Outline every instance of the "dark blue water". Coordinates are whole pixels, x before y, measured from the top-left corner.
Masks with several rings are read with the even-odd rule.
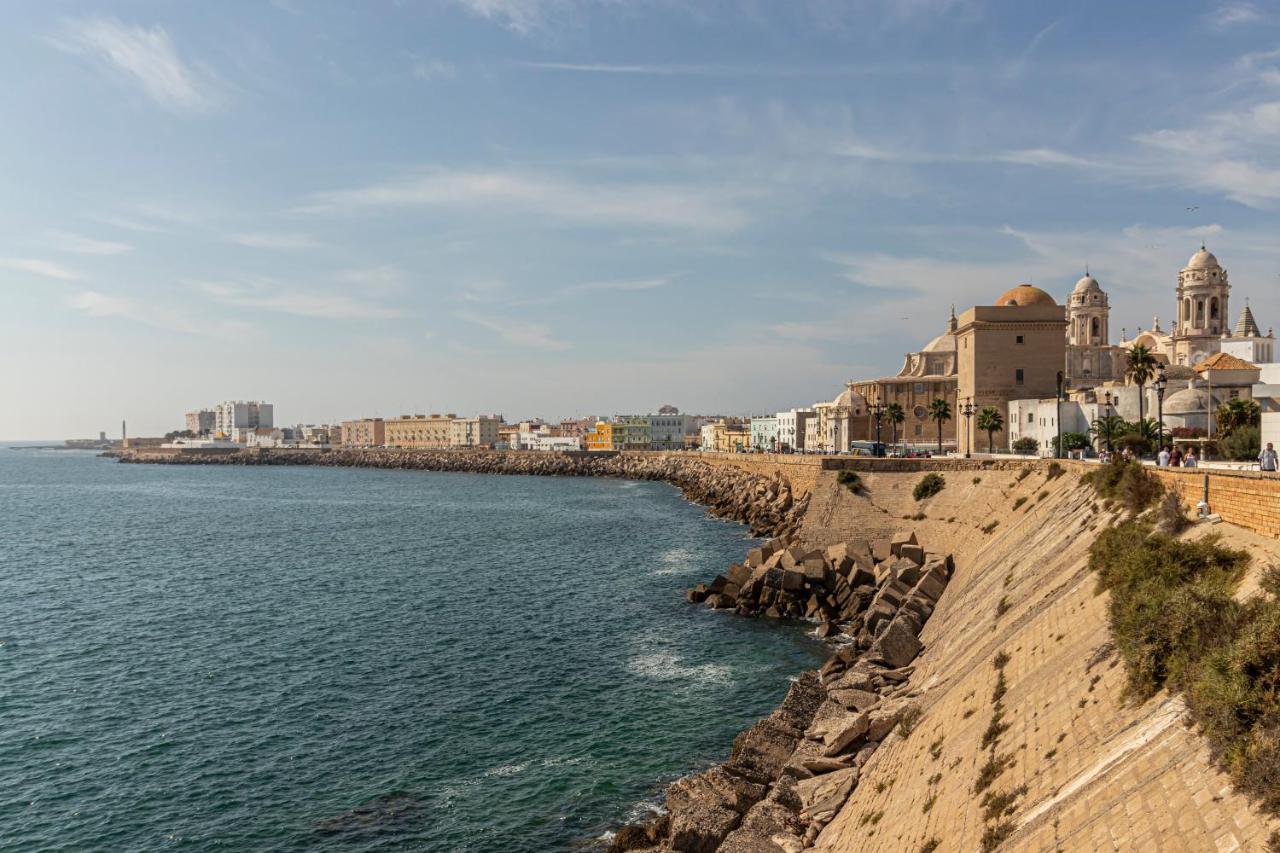
[[[680,774],[726,756],[734,734],[779,702],[792,675],[818,662],[819,647],[801,632],[688,606],[681,591],[741,558],[751,543],[739,526],[711,520],[667,485],[621,481],[324,469],[132,466],[77,452],[0,450],[0,850],[160,850],[164,849],[532,851],[564,849],[599,834]],[[341,816],[371,800],[384,806],[359,819]]]

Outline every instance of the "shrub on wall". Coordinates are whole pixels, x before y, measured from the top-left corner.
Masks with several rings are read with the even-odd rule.
[[[1036,439],[1029,437],[1025,437],[1015,440],[1012,444],[1012,449],[1014,453],[1024,455],[1035,455],[1038,451],[1039,445]]]
[[[915,500],[919,501],[935,495],[945,487],[945,480],[942,475],[935,473],[927,473],[915,486],[913,492],[913,496]]]

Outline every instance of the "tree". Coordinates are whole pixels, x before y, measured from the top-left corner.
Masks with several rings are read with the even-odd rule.
[[[952,417],[952,411],[949,403],[944,398],[936,398],[930,404],[928,408],[929,417],[936,422],[938,433],[938,453],[942,454],[942,432],[944,422],[949,421]]]
[[[1152,379],[1158,369],[1158,363],[1155,357],[1145,345],[1136,344],[1126,352],[1126,376],[1139,387],[1139,420],[1144,419],[1144,385]]]
[[[1039,445],[1036,439],[1029,436],[1025,436],[1013,442],[1012,448],[1015,453],[1023,455],[1032,455],[1037,453],[1039,449]]]
[[[1145,439],[1150,443],[1153,444],[1159,440],[1159,427],[1156,420],[1152,418],[1145,418],[1138,421],[1125,423],[1124,426],[1124,433],[1128,435],[1137,435]]]
[[[1090,427],[1090,432],[1096,440],[1104,443],[1108,451],[1112,450],[1115,442],[1124,434],[1126,425],[1123,419],[1117,415],[1105,415],[1095,419]]]
[[[1236,461],[1257,461],[1261,448],[1260,426],[1246,424],[1237,427],[1227,434],[1217,442],[1218,450],[1223,456]]]
[[[1216,416],[1217,426],[1221,437],[1229,436],[1241,427],[1260,426],[1260,406],[1256,401],[1238,398],[1229,400],[1217,408]]]
[[[902,424],[905,420],[905,413],[903,407],[897,402],[892,402],[886,406],[885,412],[885,416],[892,426],[893,445],[897,445],[897,434],[898,426]]]
[[[1050,439],[1054,451],[1054,455],[1057,456],[1061,453],[1070,453],[1073,451],[1082,449],[1089,446],[1088,436],[1082,433],[1072,432],[1063,432],[1061,439],[1062,450],[1060,452],[1058,446],[1059,443],[1057,435]]]
[[[993,453],[993,432],[1001,431],[1004,426],[1004,419],[999,409],[993,406],[986,406],[979,411],[976,421],[977,428],[988,433],[988,452]]]

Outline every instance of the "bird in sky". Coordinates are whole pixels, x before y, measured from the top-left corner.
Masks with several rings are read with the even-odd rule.
[[[1185,209],[1189,212],[1194,211],[1199,209],[1199,206],[1190,206]]]

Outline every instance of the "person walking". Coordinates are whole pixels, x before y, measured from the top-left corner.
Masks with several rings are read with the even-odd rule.
[[[1182,452],[1175,446],[1170,455],[1169,463],[1171,467],[1181,467],[1183,460]]]
[[[1157,455],[1157,465],[1160,467],[1168,467],[1170,460],[1170,449],[1166,446],[1162,447]]]
[[[1260,466],[1260,470],[1273,473],[1277,471],[1280,460],[1274,447],[1272,442],[1268,442],[1266,446],[1260,453],[1258,458]]]
[[[1190,448],[1182,462],[1182,467],[1189,468],[1193,468],[1198,467],[1198,462],[1194,448]]]

